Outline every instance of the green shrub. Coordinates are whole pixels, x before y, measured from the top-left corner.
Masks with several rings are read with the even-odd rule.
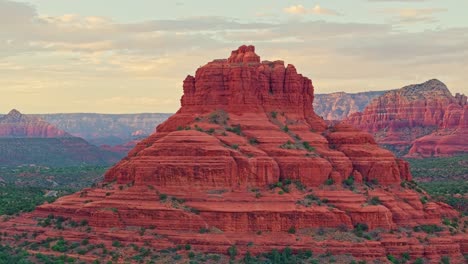
[[[390,254],[386,256],[388,257],[387,258],[391,263],[396,264],[400,264],[400,261],[394,256]]]
[[[344,185],[349,186],[353,186],[355,181],[354,176],[350,175],[352,176],[350,176],[346,179],[343,182]]]
[[[112,246],[115,247],[121,247],[122,245],[120,241],[116,240],[115,239],[112,243]]]
[[[382,203],[379,197],[375,196],[370,199],[369,204],[374,205],[378,205],[382,204]]]
[[[241,135],[242,133],[241,127],[238,123],[238,125],[236,125],[226,128],[227,131],[234,133],[238,135]]]
[[[406,261],[410,260],[410,256],[409,252],[404,252],[402,255],[402,259],[406,260]]]
[[[167,194],[162,193],[160,194],[159,195],[159,199],[162,201],[166,201],[167,197],[168,198]]]
[[[258,139],[254,138],[250,138],[249,141],[249,142],[251,145],[255,145],[259,144],[259,143]]]
[[[56,244],[52,246],[52,250],[60,252],[63,252],[61,253],[68,251],[68,249],[67,242],[62,238],[60,238],[56,243]]]
[[[228,248],[228,255],[229,255],[231,259],[235,259],[235,258],[237,255],[237,247],[234,245],[232,245],[232,246]]]
[[[203,233],[201,234],[205,233],[209,233],[211,231],[207,228],[202,228],[204,227],[200,228],[199,233]]]
[[[428,197],[426,196],[424,196],[420,198],[420,200],[422,204],[426,204],[428,200]]]
[[[421,231],[429,234],[433,234],[437,232],[440,232],[444,230],[443,228],[439,226],[434,224],[429,224],[431,225],[424,225],[416,226],[412,229],[416,232],[421,232]]]
[[[442,256],[441,260],[441,264],[450,264],[450,260],[449,256]]]
[[[315,148],[312,146],[311,146],[309,142],[304,141],[303,144],[303,145],[306,150],[310,152],[315,151]]]
[[[359,223],[355,224],[353,232],[355,235],[359,237],[363,237],[365,234],[364,232],[369,230],[367,229],[369,229],[367,224],[365,223]]]

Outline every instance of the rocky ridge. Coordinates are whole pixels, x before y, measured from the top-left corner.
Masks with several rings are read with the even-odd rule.
[[[407,86],[397,90],[390,91],[375,99],[362,112],[354,113],[343,122],[363,130],[372,133],[378,143],[387,147],[402,155],[406,154],[411,157],[447,156],[468,152],[468,145],[462,139],[467,137],[466,121],[467,100],[465,95],[457,94],[453,96],[445,85],[438,80],[433,79],[421,84]]]
[[[139,139],[145,138],[150,134],[154,133],[156,126],[166,120],[172,114],[156,113],[124,114],[109,114],[87,113],[68,113],[64,114],[40,114],[31,116],[38,117],[75,136],[80,137],[97,146],[106,145],[112,146],[125,145],[129,142]]]
[[[10,111],[7,115],[0,117],[0,165],[5,166],[36,165],[65,167],[66,166],[76,166],[85,164],[100,165],[112,165],[120,159],[121,155],[108,151],[100,149],[81,138],[76,137],[37,117],[23,114],[14,109]]]
[[[374,99],[380,96],[387,91],[370,91],[368,92],[350,93],[342,92],[338,92],[327,94],[316,94],[314,100],[314,109],[317,115],[322,116],[326,120],[334,121],[335,120],[342,120],[346,118],[350,115],[357,112],[363,111],[366,106]]]
[[[37,138],[47,138],[66,137],[70,137],[71,135],[64,131],[39,118],[21,114],[17,109],[13,109],[6,115],[0,117],[0,137],[16,138],[20,137]]]
[[[358,259],[385,259],[388,254],[399,256],[408,251],[411,259],[424,258],[435,264],[445,255],[456,261],[461,261],[468,250],[468,239],[464,231],[454,230],[452,235],[442,229],[432,238],[418,232],[410,236],[403,230],[441,224],[443,217],[456,218],[460,214],[443,203],[432,202],[422,190],[415,192],[407,162],[396,158],[390,151],[378,147],[371,135],[342,124],[330,127],[313,112],[314,89],[310,79],[299,74],[293,65],[285,65],[283,61],[261,61],[253,46],[243,46],[233,52],[228,60],[215,60],[198,69],[195,76],[187,76],[183,85],[184,93],[179,111],[158,127],[157,132],[139,143],[127,156],[105,174],[105,181],[100,187],[90,188],[39,207],[33,212],[0,223],[0,228],[11,237],[24,232],[36,234],[35,241],[58,236],[71,241],[86,239],[91,243],[103,243],[107,248],[116,242],[160,249],[188,244],[196,251],[225,253],[234,246],[241,252],[261,253],[276,248],[308,249],[318,254],[349,254]],[[329,238],[323,241],[310,234],[311,230],[326,228],[344,231],[364,227],[370,230],[380,230],[378,240],[361,240]],[[51,215],[72,221],[89,223],[89,228],[72,228],[67,225],[59,229],[36,223]]]

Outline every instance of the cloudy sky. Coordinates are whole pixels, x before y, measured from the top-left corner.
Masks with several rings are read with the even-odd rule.
[[[215,0],[22,0],[15,1],[0,0],[0,113],[5,113],[14,108],[26,113],[83,112],[123,113],[152,112],[175,112],[179,106],[179,99],[182,93],[182,80],[202,65],[216,58],[227,58],[231,50],[243,44],[254,44],[263,60],[281,59],[296,65],[297,70],[312,79],[317,93],[341,91],[352,92],[389,89],[437,78],[446,83],[452,92],[468,93],[468,85],[465,81],[468,75],[468,0],[324,0],[320,1],[256,0],[219,1]]]

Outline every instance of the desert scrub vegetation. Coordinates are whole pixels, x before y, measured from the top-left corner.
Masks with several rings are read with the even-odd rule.
[[[304,141],[303,144],[303,145],[306,150],[310,152],[315,151],[315,148],[312,146],[311,146],[309,142]]]
[[[468,179],[468,154],[458,155],[460,156],[437,158],[413,159],[406,159],[410,164],[410,169],[413,176],[416,180],[419,178],[424,178],[432,180],[455,179]]]
[[[305,186],[302,182],[298,180],[294,180],[287,178],[276,183],[272,184],[269,185],[269,189],[272,190],[276,189],[274,188],[278,188],[284,193],[289,193],[290,191],[290,186],[293,185],[294,185],[297,190],[301,191],[305,191],[306,187]]]
[[[2,178],[7,185],[14,186],[33,187],[38,187],[50,190],[52,184],[53,189],[77,191],[90,186],[102,180],[103,179],[103,175],[109,167],[107,166],[92,166],[85,165],[81,166],[59,167],[31,166],[26,166],[0,167],[0,174]]]
[[[19,187],[11,185],[6,186],[0,186],[0,215],[14,215],[23,212],[29,212],[34,210],[36,206],[40,205],[46,202],[50,203],[56,200],[58,197],[47,197],[45,192],[42,188],[34,187]],[[61,196],[70,193],[70,191],[61,190],[57,192],[57,196]]]
[[[452,181],[448,180],[446,181],[419,182],[419,184],[427,193],[431,195],[434,200],[444,202],[448,204],[461,212],[465,215],[468,215],[468,200],[466,196],[468,193],[468,181],[464,180]]]
[[[413,227],[413,231],[418,232],[424,232],[428,234],[434,234],[438,232],[440,232],[444,230],[444,228],[440,226],[433,224],[429,224],[431,225],[421,225]]]
[[[328,203],[329,202],[328,199],[321,199],[318,197],[312,194],[308,194],[301,200],[299,200],[295,203],[306,207],[311,207],[309,206],[316,205],[321,206]]]
[[[234,133],[238,135],[242,135],[242,130],[240,125],[238,123],[237,125],[233,125],[230,127],[226,127],[226,131],[228,131]]]
[[[185,200],[173,196],[169,196],[169,195],[163,193],[159,193],[159,201],[162,203],[170,203],[173,208],[184,210],[184,211],[196,214],[198,214],[200,213],[198,209],[190,207],[184,204],[185,202]]]
[[[221,124],[226,125],[229,118],[228,113],[223,110],[218,110],[213,112],[208,116],[208,120],[210,123],[217,124]]]

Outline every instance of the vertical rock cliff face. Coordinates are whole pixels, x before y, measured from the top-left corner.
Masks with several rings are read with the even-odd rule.
[[[253,46],[243,46],[233,52],[228,60],[215,60],[198,69],[195,76],[188,76],[183,83],[184,93],[179,111],[158,127],[157,132],[139,143],[125,158],[107,172],[102,186],[84,190],[79,193],[61,198],[54,203],[40,206],[31,214],[0,223],[0,228],[12,234],[26,231],[38,233],[37,239],[58,236],[57,230],[36,225],[32,219],[53,214],[79,221],[88,220],[93,241],[108,243],[113,240],[158,248],[189,244],[196,250],[225,253],[229,246],[236,244],[239,251],[256,253],[286,246],[296,249],[310,249],[317,253],[351,254],[360,259],[386,259],[386,254],[399,254],[417,248],[410,258],[422,257],[437,260],[445,253],[457,260],[461,260],[467,241],[465,232],[452,236],[439,234],[445,239],[421,243],[422,233],[410,238],[405,234],[390,234],[391,229],[429,224],[440,224],[443,217],[457,217],[458,213],[445,204],[432,202],[420,203],[424,192],[418,193],[408,186],[411,177],[407,163],[398,159],[389,151],[378,147],[371,135],[344,124],[329,127],[312,111],[313,89],[311,80],[297,73],[295,68],[280,61],[261,61]],[[365,224],[371,229],[382,230],[382,240],[363,243],[353,240],[341,241],[331,237],[322,242],[311,237],[308,230],[321,227],[351,229],[358,224]],[[60,235],[68,240],[82,239],[90,234],[74,229],[60,231]],[[154,228],[146,235],[139,235],[127,227]],[[152,232],[163,235],[163,239],[155,239]],[[216,230],[201,234],[199,230]],[[248,247],[252,240],[257,247]]]
[[[327,94],[316,94],[313,105],[315,111],[317,115],[322,116],[326,120],[342,120],[346,118],[350,115],[357,112],[363,111],[368,104],[374,99],[384,94],[387,91],[368,91],[370,92],[351,93],[339,92]]]
[[[422,84],[406,86],[398,90],[392,90],[377,98],[368,105],[363,112],[354,113],[343,122],[373,134],[379,144],[386,145],[402,155],[408,153],[412,156],[443,156],[456,154],[460,152],[468,152],[468,145],[458,141],[467,134],[464,124],[463,115],[466,104],[466,96],[458,94],[454,97],[443,83],[437,80],[430,80]]]
[[[299,74],[293,65],[285,65],[283,61],[260,61],[259,56],[254,53],[253,47],[243,46],[232,53],[228,60],[215,60],[198,69],[194,77],[189,75],[184,82],[184,94],[181,100],[181,109],[157,128],[158,133],[143,141],[120,163],[106,174],[106,181],[116,180],[120,183],[134,182],[138,184],[156,183],[168,186],[179,186],[183,184],[196,185],[200,188],[252,186],[259,187],[287,178],[297,179],[312,186],[318,186],[331,177],[340,182],[357,170],[367,180],[377,179],[382,183],[397,183],[410,177],[408,171],[400,171],[398,162],[390,152],[380,149],[369,135],[346,127],[336,127],[331,131],[327,130],[325,122],[313,112],[313,88],[311,80]],[[304,143],[316,149],[311,153],[304,147]],[[234,144],[239,148],[231,148]],[[140,166],[143,162],[148,165]]]
[[[457,104],[452,104],[447,107],[444,116],[441,127],[431,134],[419,138],[412,142],[412,145],[407,156],[414,157],[449,156],[468,152],[468,144],[466,140],[468,137],[468,105],[466,105],[466,96],[464,102],[464,106]]]

